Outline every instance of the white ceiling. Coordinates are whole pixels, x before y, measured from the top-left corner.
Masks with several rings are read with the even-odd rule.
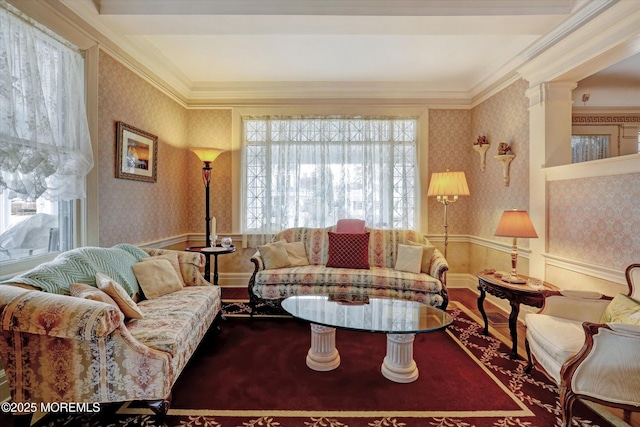
[[[582,24],[576,17],[589,1],[580,0],[181,0],[62,0],[62,2],[121,49],[156,74],[186,99],[250,98],[339,97],[470,99],[513,74],[515,69]]]

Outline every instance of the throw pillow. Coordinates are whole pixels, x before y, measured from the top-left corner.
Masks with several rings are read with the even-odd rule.
[[[135,275],[146,299],[152,299],[183,289],[183,282],[180,276],[178,275],[169,261],[160,257],[153,257],[153,259],[143,262],[137,263],[132,266]]]
[[[283,241],[279,241],[276,242],[261,246],[257,246],[266,269],[274,269],[292,266]]]
[[[423,243],[414,242],[409,240],[407,243],[413,246],[421,246],[423,249],[421,269],[422,272],[429,274],[430,272],[431,259],[432,259],[436,247],[429,242]]]
[[[304,266],[309,265],[305,247],[303,242],[299,241],[295,242],[287,243],[284,244],[291,266]]]
[[[640,325],[640,303],[626,295],[618,294],[608,305],[603,314],[601,321],[603,323],[622,323],[636,325]]]
[[[69,287],[70,295],[76,297],[96,301],[103,302],[111,305],[115,307],[119,308],[118,304],[107,294],[101,290],[95,287],[86,284],[76,283],[72,283]]]
[[[358,269],[369,269],[369,239],[370,233],[342,233],[328,232],[328,238],[329,242],[327,267],[347,268]]]
[[[96,281],[98,288],[110,296],[116,303],[125,316],[126,318],[137,319],[143,319],[143,314],[137,305],[126,292],[123,287],[108,276],[101,273],[96,273]]]
[[[419,246],[415,246],[399,244],[395,266],[395,270],[400,271],[404,271],[414,273],[420,273],[422,264],[423,252],[423,248]]]
[[[156,259],[165,259],[170,262],[171,265],[177,274],[179,278],[182,285],[185,286],[184,280],[182,275],[178,258],[178,254],[175,252],[167,253],[162,255],[146,257],[141,259],[141,262],[144,262]]]

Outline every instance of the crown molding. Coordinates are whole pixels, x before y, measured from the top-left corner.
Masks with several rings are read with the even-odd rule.
[[[248,107],[299,106],[359,106],[394,107],[422,107],[434,109],[470,109],[471,107],[469,100],[460,101],[447,99],[425,98],[382,98],[370,97],[366,98],[362,97],[358,98],[314,98],[310,97],[296,98],[285,98],[223,98],[214,100],[206,99],[198,101],[190,101],[187,107],[189,109],[222,109]]]
[[[180,73],[165,60],[155,49],[150,47],[143,51],[130,44],[127,40],[121,38],[108,28],[95,19],[98,13],[93,3],[84,1],[74,2],[73,9],[66,4],[73,0],[50,0],[49,2],[37,1],[38,4],[47,3],[66,15],[76,26],[81,28],[102,50],[117,60],[144,80],[184,107],[188,106],[188,99],[184,94],[188,92],[190,84],[187,78]],[[137,58],[147,58],[147,61],[142,61]]]
[[[107,53],[147,82],[184,107],[188,106],[187,99],[181,94],[187,92],[188,84],[184,81],[179,81],[156,73],[114,42],[111,38],[113,34],[106,28],[98,28],[91,24],[90,15],[98,12],[92,11],[86,2],[73,3],[79,6],[80,15],[65,4],[71,0],[38,0],[28,1],[6,0],[27,15],[66,39],[83,50],[87,50],[97,45],[102,51]],[[158,70],[163,71],[164,67],[158,67]]]
[[[434,108],[472,108],[522,77],[531,82],[549,80],[546,76],[558,75],[571,69],[591,52],[600,53],[622,38],[629,39],[631,35],[640,33],[638,13],[640,2],[605,0],[597,2],[582,2],[568,20],[527,50],[475,85],[469,90],[441,90],[419,82],[224,82],[204,85],[192,82],[172,65],[154,47],[138,48],[100,23],[96,17],[107,9],[121,7],[126,9],[133,0],[92,1],[62,0],[39,0],[27,2],[8,0],[13,4],[29,9],[29,14],[36,10],[38,20],[49,26],[51,21],[61,21],[51,25],[56,32],[63,26],[83,35],[83,49],[89,44],[98,44],[100,48],[152,85],[186,108],[213,108],[225,106],[274,105],[285,103],[296,105],[332,102],[338,104],[424,105]],[[486,13],[498,13],[498,6],[494,0],[434,0],[428,3],[428,14],[453,14],[462,8],[482,6]],[[520,1],[501,2],[502,6],[530,14],[532,8],[541,13],[569,13],[574,1],[537,0],[524,6]],[[411,0],[392,3],[380,0],[371,2],[372,7],[378,7],[390,14],[389,8],[426,7],[423,1]],[[295,0],[287,0],[288,7],[309,7],[314,3]],[[239,7],[238,2],[226,1],[226,7]],[[149,7],[149,2],[136,0],[139,7]],[[253,0],[257,7],[264,7],[264,2]],[[203,7],[207,2],[188,0]],[[640,41],[631,50],[640,51]],[[47,11],[54,11],[52,18]],[[339,2],[346,7],[344,0]],[[274,4],[283,1],[270,1]]]
[[[516,82],[522,79],[522,77],[514,72],[507,76],[506,76],[481,90],[472,97],[471,108],[474,108],[511,85]]]
[[[640,2],[632,1],[620,1],[609,5],[606,10],[598,9],[592,11],[598,15],[584,18],[585,23],[544,51],[540,53],[518,69],[518,73],[529,82],[531,88],[545,82],[558,80],[575,82],[635,53],[640,52]],[[531,56],[538,51],[534,49],[530,52]]]
[[[582,7],[574,13],[561,25],[557,27],[537,41],[533,46],[528,49],[525,54],[527,58],[533,58],[549,49],[584,25],[592,19],[612,6],[620,0],[602,0],[582,3]]]
[[[187,95],[191,106],[216,105],[237,105],[314,104],[330,102],[340,104],[420,105],[439,105],[451,108],[470,108],[470,101],[467,92],[439,90],[427,87],[424,83],[416,82],[221,82],[217,83],[194,85]]]
[[[510,60],[494,73],[476,84],[470,91],[473,108],[523,77],[530,82],[532,81],[521,70],[527,70],[533,60],[541,55],[615,4],[619,0],[604,0],[599,2],[583,2],[567,20],[534,43],[524,51]],[[502,76],[496,79],[495,75]],[[535,69],[541,65],[535,65]]]

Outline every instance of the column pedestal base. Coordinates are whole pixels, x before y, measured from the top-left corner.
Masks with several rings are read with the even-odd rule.
[[[413,345],[415,334],[387,334],[387,354],[384,359],[381,368],[383,376],[392,381],[399,383],[409,383],[418,379],[419,372],[413,357]]]
[[[329,371],[337,368],[340,364],[340,358],[339,353],[335,346],[335,328],[327,327],[311,323],[311,347],[308,352],[306,359],[306,363],[309,368],[318,371]]]

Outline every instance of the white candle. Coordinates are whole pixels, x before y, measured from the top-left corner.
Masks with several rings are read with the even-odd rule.
[[[211,233],[211,242],[212,246],[215,246],[216,242],[215,242],[217,234],[216,233],[216,218],[214,217],[212,218]]]

